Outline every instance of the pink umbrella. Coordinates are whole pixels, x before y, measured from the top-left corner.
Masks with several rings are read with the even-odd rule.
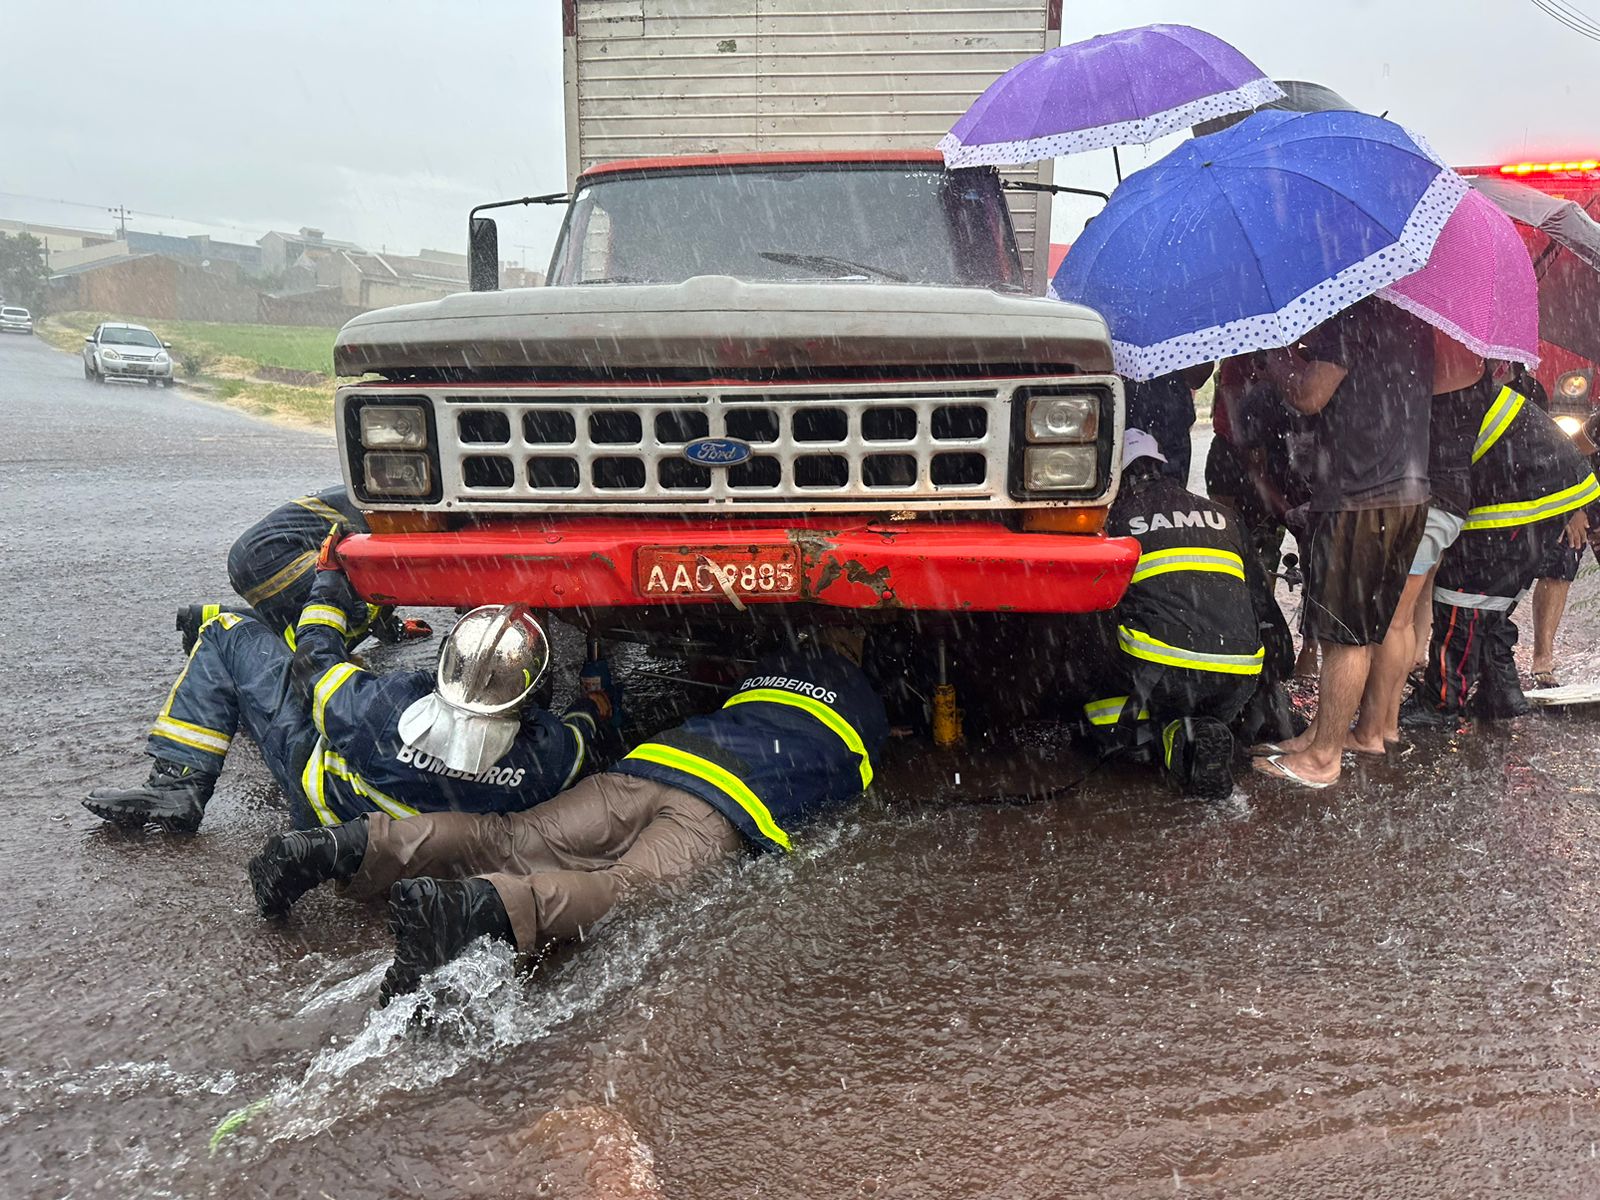
[[[1539,357],[1539,305],[1538,284],[1528,252],[1512,221],[1486,197],[1473,190],[1463,198],[1443,227],[1424,268],[1382,289],[1378,294],[1426,321],[1479,355],[1536,365]]]

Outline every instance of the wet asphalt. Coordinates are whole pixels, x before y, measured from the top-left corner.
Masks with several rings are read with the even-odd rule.
[[[242,863],[283,819],[254,751],[241,744],[197,838],[117,834],[78,807],[88,787],[143,777],[142,734],[181,662],[171,614],[179,603],[226,596],[225,548],[273,504],[337,476],[331,438],[279,428],[169,392],[83,381],[76,361],[27,338],[0,339],[0,685],[6,718],[0,728],[0,1196],[566,1196],[648,1194],[651,1174],[670,1197],[1576,1197],[1600,1194],[1599,725],[1591,712],[1416,740],[1388,761],[1350,762],[1340,787],[1312,794],[1246,779],[1232,803],[1207,809],[1176,801],[1134,770],[1101,770],[1060,801],[999,808],[978,799],[1026,780],[1076,780],[1085,768],[1056,729],[1027,728],[1008,744],[941,753],[903,744],[857,814],[813,833],[792,858],[733,863],[678,894],[624,906],[583,945],[519,977],[506,954],[480,948],[445,974],[432,1028],[411,1026],[406,1005],[370,1010],[389,944],[380,913],[317,894],[283,928],[258,921]],[[1569,676],[1600,677],[1595,580],[1580,580],[1561,642]],[[611,1171],[584,1115],[599,1108],[654,1169]],[[211,1151],[217,1124],[246,1108],[252,1113]]]

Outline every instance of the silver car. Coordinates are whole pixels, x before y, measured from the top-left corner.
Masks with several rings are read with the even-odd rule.
[[[30,311],[26,308],[11,306],[0,307],[0,332],[12,332],[26,334],[33,334],[33,321]]]
[[[142,379],[150,386],[170,386],[174,376],[169,344],[162,342],[150,329],[132,324],[108,322],[99,325],[91,336],[85,338],[83,357],[85,378],[103,383],[112,378]]]

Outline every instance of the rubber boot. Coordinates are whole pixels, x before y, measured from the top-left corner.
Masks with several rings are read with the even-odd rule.
[[[1518,637],[1518,630],[1509,612],[1484,612],[1482,624],[1484,642],[1479,682],[1469,708],[1472,716],[1485,719],[1511,719],[1529,714],[1532,706],[1523,694],[1514,659],[1514,652]]]
[[[1208,717],[1190,717],[1170,722],[1163,729],[1163,764],[1170,778],[1177,783],[1184,795],[1205,800],[1224,800],[1232,794],[1234,787],[1233,767],[1234,739],[1224,722]]]
[[[380,988],[379,1005],[386,1005],[393,997],[414,991],[425,974],[455,958],[477,938],[487,935],[515,944],[509,918],[493,885],[481,877],[458,881],[420,878],[399,880],[391,887],[389,899],[389,925],[396,939],[396,952]]]
[[[175,628],[181,634],[183,653],[188,654],[192,652],[202,626],[222,613],[230,613],[254,618],[258,616],[254,609],[246,606],[233,606],[217,604],[191,604],[177,608]]]
[[[168,833],[195,833],[200,826],[206,805],[214,791],[218,776],[157,758],[143,787],[124,790],[96,790],[81,802],[89,811],[123,829],[137,829],[155,823]]]
[[[328,880],[349,881],[358,870],[365,855],[368,839],[367,823],[364,817],[333,826],[306,830],[294,830],[270,837],[258,854],[249,861],[247,869],[260,915],[264,918],[286,917],[294,902],[311,889]]]

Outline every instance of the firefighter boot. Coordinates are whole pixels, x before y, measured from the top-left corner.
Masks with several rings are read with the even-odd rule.
[[[81,802],[89,811],[123,829],[139,829],[148,824],[156,824],[169,833],[193,833],[197,831],[218,776],[157,758],[144,786],[125,790],[96,790]]]
[[[380,987],[379,1004],[384,1006],[394,997],[416,990],[423,975],[458,956],[471,943],[485,934],[516,944],[508,916],[493,885],[481,877],[455,881],[427,878],[402,879],[391,887],[389,899],[389,923],[396,940],[395,956]]]
[[[1473,716],[1486,719],[1510,719],[1526,715],[1532,707],[1523,694],[1514,659],[1514,651],[1518,635],[1517,629],[1508,612],[1485,612],[1483,622],[1484,644],[1479,682],[1469,708]]]
[[[1234,787],[1233,770],[1234,740],[1225,723],[1213,718],[1193,717],[1170,721],[1162,729],[1161,762],[1169,779],[1187,796],[1207,800],[1221,800],[1231,796]]]
[[[323,828],[291,831],[270,837],[257,855],[249,861],[247,869],[260,915],[264,918],[286,917],[292,904],[312,888],[330,879],[346,882],[356,874],[365,855],[368,837],[366,819],[362,818]]]
[[[257,617],[255,610],[249,607],[214,604],[188,604],[177,609],[175,627],[181,636],[183,652],[187,654],[191,653],[198,638],[200,629],[208,622],[222,613],[231,613],[243,616]]]

